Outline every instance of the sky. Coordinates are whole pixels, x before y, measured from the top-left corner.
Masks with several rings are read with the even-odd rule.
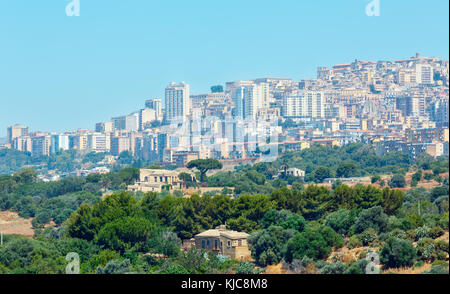
[[[284,77],[299,80],[303,78],[316,78],[316,67],[352,62],[356,60],[392,60],[408,58],[419,52],[423,55],[448,59],[449,45],[449,0],[380,0],[380,15],[369,17],[365,12],[370,0],[166,0],[80,0],[80,16],[66,16],[66,7],[72,0],[0,0],[0,137],[5,136],[7,126],[18,123],[28,125],[31,131],[46,131],[57,132],[82,128],[93,129],[96,123],[143,108],[145,100],[151,98],[163,98],[165,87],[172,81],[184,81],[191,85],[191,95],[209,92],[211,86],[229,81],[271,77]]]

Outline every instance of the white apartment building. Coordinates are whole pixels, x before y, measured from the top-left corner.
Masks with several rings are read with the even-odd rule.
[[[299,117],[320,118],[325,118],[324,100],[324,96],[323,92],[317,91],[300,91],[294,94],[285,95],[283,98],[283,117]]]
[[[145,107],[151,109],[153,109],[156,113],[157,120],[161,120],[162,112],[162,103],[161,99],[156,99],[156,98],[154,99],[150,99],[145,102]]]
[[[93,133],[88,135],[88,148],[90,151],[99,152],[109,152],[111,148],[111,144],[110,135],[98,133]]]
[[[69,150],[69,136],[67,135],[59,134],[58,134],[51,135],[51,137],[50,153],[53,154],[54,154],[60,150]]]
[[[177,84],[173,81],[165,90],[165,121],[169,122],[174,119],[180,119],[185,120],[190,113],[190,88],[188,84],[181,82]]]
[[[238,87],[233,90],[233,98],[235,106],[235,116],[242,119],[251,118],[256,118],[261,110],[269,108],[269,85],[266,83],[261,83],[257,84],[253,84],[246,86],[242,86]]]
[[[431,65],[425,64],[417,64],[416,67],[416,82],[419,84],[425,84],[427,85],[434,84],[434,73],[433,68]]]

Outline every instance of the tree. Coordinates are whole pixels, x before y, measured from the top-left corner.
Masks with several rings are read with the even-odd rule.
[[[211,92],[214,93],[219,93],[224,91],[223,86],[221,85],[216,85],[211,87]]]
[[[281,227],[276,226],[272,226],[267,229],[254,233],[247,239],[251,245],[251,252],[252,256],[258,264],[264,266],[278,263],[281,261],[283,248],[288,240],[294,235],[294,230],[286,230]]]
[[[412,180],[418,182],[422,179],[422,170],[419,170],[415,172],[412,177]]]
[[[412,244],[408,241],[394,237],[390,237],[385,243],[381,250],[380,255],[380,260],[386,268],[397,268],[407,266],[411,266],[414,262],[416,258],[416,250]]]
[[[329,168],[328,167],[320,166],[314,170],[313,175],[314,181],[317,183],[322,183],[324,179],[332,177],[331,176],[331,172]]]
[[[329,226],[330,227],[338,233],[341,234],[347,235],[351,227],[354,223],[356,221],[357,215],[357,211],[355,210],[349,210],[341,209],[328,215],[325,220],[325,225]]]
[[[354,163],[348,162],[344,162],[346,163],[341,163],[336,170],[336,176],[340,178],[341,177],[347,178],[356,176],[357,172],[357,167]]]
[[[204,182],[207,171],[215,169],[220,169],[223,167],[222,163],[217,160],[213,159],[200,159],[191,161],[187,164],[187,168],[192,169],[192,168],[196,168],[199,170],[200,174],[200,182]]]
[[[301,259],[306,256],[315,260],[327,258],[334,246],[338,247],[343,245],[343,238],[340,236],[330,228],[326,226],[322,226],[318,228],[307,228],[304,232],[298,233],[291,239],[288,241],[285,254],[286,261],[291,262],[295,259]]]
[[[371,183],[373,184],[381,180],[381,179],[380,175],[375,175],[371,177]]]
[[[389,215],[395,213],[402,205],[405,198],[405,194],[403,191],[397,190],[392,190],[388,188],[384,188],[386,189],[383,189],[383,203],[382,205],[385,212]]]
[[[301,216],[294,213],[288,210],[283,210],[279,211],[275,210],[271,210],[266,213],[264,217],[261,221],[263,228],[267,228],[271,226],[271,225],[280,226],[286,229],[291,229],[297,231],[302,231],[305,227],[306,223],[305,219]]]
[[[357,234],[364,232],[367,228],[372,228],[378,233],[383,232],[386,230],[388,222],[388,216],[383,212],[383,208],[379,206],[376,206],[371,208],[363,210],[358,217],[354,225],[354,229]]]
[[[395,174],[397,175],[392,176],[389,182],[389,186],[392,188],[401,188],[405,187],[406,183],[404,176],[399,174]]]
[[[114,250],[123,252],[130,249],[134,246],[139,246],[139,249],[142,249],[146,241],[149,239],[153,224],[145,218],[133,217],[125,217],[107,224],[101,228],[95,240],[98,244]]]

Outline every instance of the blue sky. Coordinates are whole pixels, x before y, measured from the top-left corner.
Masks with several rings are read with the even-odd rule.
[[[364,13],[369,0],[280,0],[276,1],[258,0],[80,0],[80,17],[68,17],[64,11],[70,0],[0,0],[0,136],[6,135],[6,126],[16,123],[29,125],[31,130],[54,131],[73,130],[79,128],[93,128],[96,122],[108,120],[113,116],[126,114],[142,107],[146,98],[163,97],[165,86],[171,81],[184,81],[190,84],[192,93],[208,92],[211,85],[223,84],[227,81],[271,76],[292,78],[296,80],[315,77],[316,67],[350,62],[354,60],[390,60],[408,58],[418,52],[425,56],[433,56],[448,59],[449,43],[449,2],[445,0],[380,0],[381,16],[369,17]]]

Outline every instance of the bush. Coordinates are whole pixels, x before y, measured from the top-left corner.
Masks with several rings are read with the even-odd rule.
[[[364,232],[367,228],[373,228],[377,234],[386,230],[388,222],[388,216],[384,213],[383,208],[379,206],[376,206],[362,211],[356,221],[354,225],[354,229],[357,234]]]
[[[365,274],[366,272],[366,268],[369,262],[368,260],[364,259],[360,259],[352,264],[348,269],[344,271],[344,274]]]
[[[372,228],[369,228],[359,235],[359,238],[364,246],[374,246],[376,243],[377,239],[377,235],[376,231]]]
[[[291,262],[295,259],[301,259],[304,257],[308,257],[317,260],[328,257],[333,247],[342,247],[344,242],[343,238],[329,227],[327,226],[321,226],[313,228],[309,227],[304,232],[296,234],[293,238],[288,241],[286,249],[285,258],[286,261]]]
[[[282,258],[283,249],[289,239],[291,239],[295,232],[296,231],[290,230],[286,230],[281,227],[277,226],[272,226],[267,229],[251,234],[248,240],[251,245],[251,253],[257,264],[265,266],[267,265],[276,264],[280,262]]]
[[[429,232],[429,236],[434,239],[438,238],[444,234],[446,232],[440,227],[436,226],[432,228],[431,229]]]
[[[329,263],[321,268],[320,270],[320,274],[343,274],[348,268],[348,266],[339,261],[335,263]]]
[[[387,268],[397,268],[405,266],[409,266],[413,265],[416,257],[416,250],[413,245],[409,242],[405,240],[394,237],[389,238],[381,249],[380,254],[380,260],[383,265]]]
[[[395,174],[397,175],[392,176],[388,183],[391,188],[401,188],[405,187],[406,183],[404,176],[400,174]]]
[[[430,235],[430,228],[428,226],[424,225],[425,226],[420,227],[415,230],[415,237],[416,241],[420,240],[420,239],[429,237]]]
[[[350,228],[355,221],[357,217],[357,215],[356,210],[349,210],[341,209],[328,215],[325,220],[325,225],[329,226],[330,227],[335,231],[340,234],[342,234],[347,235],[350,229]]]
[[[240,262],[237,267],[236,270],[235,274],[246,274],[244,275],[254,274],[254,266],[252,263],[248,262]]]
[[[363,246],[362,245],[362,243],[360,239],[355,235],[351,237],[350,237],[348,242],[347,245],[348,248],[351,249],[359,247]]]

